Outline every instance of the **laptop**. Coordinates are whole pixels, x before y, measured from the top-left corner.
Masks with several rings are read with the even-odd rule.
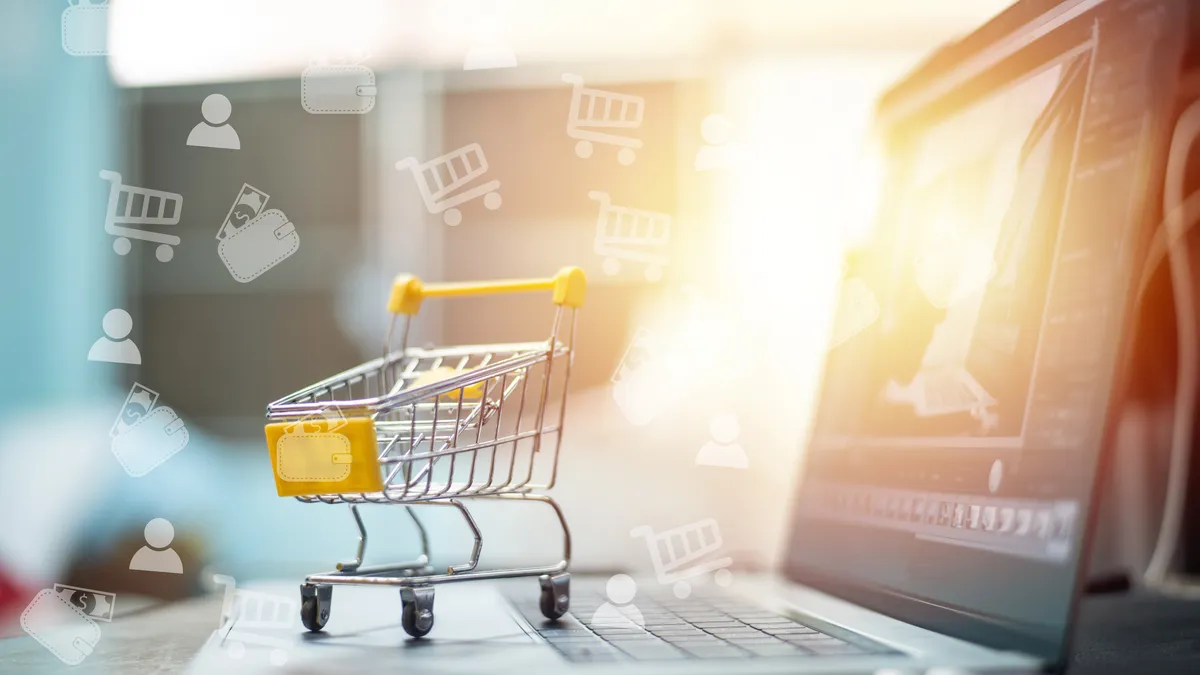
[[[572,575],[569,612],[557,620],[544,619],[528,578],[437,585],[438,624],[421,640],[405,635],[394,589],[339,585],[328,625],[318,632],[255,630],[252,616],[232,616],[199,653],[188,672],[425,673],[552,672],[625,673],[915,673],[938,667],[976,673],[1063,670],[1095,520],[1097,488],[1113,426],[1112,407],[1125,370],[1135,283],[1150,236],[1155,186],[1160,177],[1184,41],[1186,3],[1169,0],[1028,0],[1018,3],[966,38],[937,52],[883,97],[877,114],[890,161],[877,230],[847,270],[847,286],[856,292],[840,306],[838,322],[849,326],[828,354],[812,438],[807,445],[782,566],[773,574],[735,573],[726,585],[697,583],[684,595],[648,580],[632,609],[622,608],[625,580]],[[294,581],[259,590],[295,598]]]

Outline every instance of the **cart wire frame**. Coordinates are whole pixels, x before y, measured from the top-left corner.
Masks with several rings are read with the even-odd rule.
[[[298,425],[334,410],[339,417],[369,419],[373,423],[382,490],[295,496],[302,503],[348,504],[359,536],[355,558],[337,564],[335,571],[309,575],[301,586],[301,619],[308,630],[322,630],[328,618],[333,583],[399,586],[403,605],[402,625],[411,636],[421,637],[433,629],[433,584],[538,575],[541,588],[541,610],[548,619],[559,619],[569,608],[570,531],[560,505],[539,491],[551,489],[556,481],[576,328],[576,315],[585,295],[586,279],[579,268],[565,268],[551,279],[427,285],[408,275],[396,278],[389,304],[391,318],[382,356],[269,404],[268,422]],[[552,289],[556,307],[549,337],[546,341],[421,349],[407,347],[411,324],[424,298],[519,292]],[[541,503],[551,507],[563,531],[563,557],[553,564],[478,570],[484,536],[462,499],[516,500]],[[422,553],[412,561],[372,566],[363,565],[368,537],[358,506],[365,503],[404,505],[417,530]],[[460,513],[475,539],[469,560],[437,572],[430,564],[429,533],[412,506],[416,504],[451,506]],[[391,350],[398,314],[405,314],[398,349]]]

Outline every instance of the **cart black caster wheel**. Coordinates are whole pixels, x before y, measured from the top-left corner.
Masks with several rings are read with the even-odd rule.
[[[325,626],[329,618],[331,602],[332,585],[301,584],[301,617],[303,625],[310,631],[314,632],[321,631]]]
[[[569,586],[570,576],[567,572],[554,575],[542,575],[539,579],[541,590],[539,605],[542,613],[548,620],[556,620],[562,617],[569,610],[570,600],[570,593]]]
[[[433,604],[434,598],[434,589],[430,587],[401,588],[402,607],[402,625],[406,633],[415,638],[422,638],[430,632],[434,624]]]

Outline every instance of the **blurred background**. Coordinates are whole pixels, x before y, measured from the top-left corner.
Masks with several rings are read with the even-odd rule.
[[[649,569],[646,545],[628,534],[638,524],[666,529],[708,517],[718,519],[728,552],[744,567],[770,567],[779,555],[845,256],[870,228],[879,177],[870,134],[873,104],[883,90],[933,49],[977,27],[1008,4],[1007,0],[844,0],[612,0],[586,3],[545,0],[208,0],[114,0],[105,5],[107,56],[72,56],[63,50],[63,3],[21,0],[0,4],[0,195],[6,219],[0,255],[4,318],[0,332],[0,494],[11,507],[0,525],[0,570],[30,590],[58,582],[174,598],[193,593],[216,571],[242,579],[303,576],[352,555],[356,531],[345,507],[308,505],[275,496],[262,428],[267,403],[380,354],[391,278],[406,271],[429,281],[548,276],[563,265],[579,265],[589,274],[556,496],[572,522],[577,570]],[[428,303],[414,325],[413,344],[544,339],[553,313],[544,295]],[[303,243],[295,255],[247,284],[232,279],[216,253],[218,233],[244,182],[258,188],[294,225]],[[109,432],[134,382],[154,390],[187,426],[189,446],[143,478],[128,476],[111,455]],[[394,166],[403,159],[431,160],[478,142],[503,203],[491,211],[478,199],[461,206],[462,223],[452,227],[425,206],[416,173]],[[614,398],[612,379],[640,328],[693,359],[658,416],[634,424]],[[124,184],[183,195],[178,225],[158,228],[181,238],[168,263],[156,258],[156,244],[137,241],[121,256],[105,226],[110,191],[101,170],[118,171]],[[607,192],[613,205],[666,213],[673,219],[660,276],[629,260],[611,275],[595,245],[601,206],[590,191]],[[643,121],[620,134],[642,141],[628,166],[618,159],[618,146],[598,142],[585,160],[568,128],[574,89],[562,75],[575,74],[589,87],[643,98]],[[484,564],[550,558],[561,544],[548,514],[486,504],[476,512],[485,533]],[[299,100],[304,69],[329,62],[365,65],[376,78],[376,105],[366,114],[309,114]],[[136,575],[127,567],[153,517],[171,521],[184,575]],[[415,536],[399,509],[365,509],[375,561],[414,554]],[[122,365],[87,360],[110,309],[127,311],[142,363]],[[188,145],[212,94],[227,98],[238,150]],[[713,420],[731,420],[748,469],[698,466],[695,454],[712,439]],[[452,513],[429,512],[435,562],[459,562],[469,551],[468,531]],[[509,55],[516,66],[470,70],[470,55]]]

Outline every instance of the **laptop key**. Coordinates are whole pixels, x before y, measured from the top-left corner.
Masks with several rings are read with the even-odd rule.
[[[601,641],[594,644],[584,645],[567,644],[555,646],[564,656],[573,661],[579,661],[590,662],[619,660],[620,654],[613,648],[608,646]]]
[[[768,644],[738,645],[758,656],[809,656],[811,653],[796,646],[784,643]]]
[[[640,660],[667,660],[684,659],[688,657],[686,653],[666,643],[655,641],[653,642],[633,642],[618,644],[617,648],[632,658]]]
[[[728,644],[702,645],[691,645],[685,644],[680,647],[693,656],[700,658],[735,658],[747,656],[747,652]]]

